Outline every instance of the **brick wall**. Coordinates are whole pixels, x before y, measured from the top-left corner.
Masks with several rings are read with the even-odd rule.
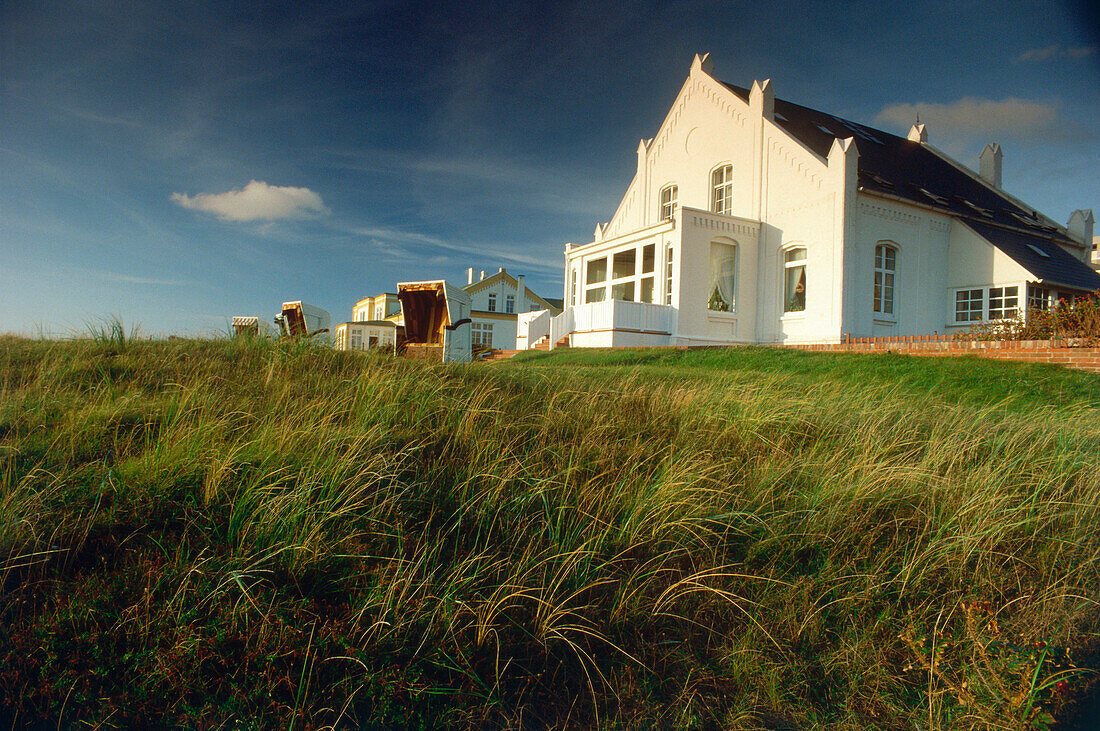
[[[976,341],[954,340],[951,336],[939,335],[925,335],[887,338],[850,338],[846,336],[844,342],[838,344],[790,345],[783,346],[807,351],[824,352],[896,353],[919,356],[943,356],[968,355],[1005,360],[1054,363],[1068,367],[1100,373],[1100,348],[1082,341],[1059,340],[1005,341]]]

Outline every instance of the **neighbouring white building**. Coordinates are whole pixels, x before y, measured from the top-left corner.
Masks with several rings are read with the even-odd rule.
[[[572,346],[621,346],[840,341],[844,338],[953,332],[977,321],[1010,317],[1100,288],[1100,275],[1090,265],[1094,223],[1092,211],[1078,210],[1063,227],[1001,189],[1002,149],[987,144],[975,173],[930,145],[925,125],[915,124],[907,139],[776,98],[770,81],[756,82],[747,90],[715,79],[709,56],[696,56],[686,81],[655,136],[638,144],[636,173],[611,221],[597,225],[591,243],[565,245],[564,312],[548,321],[551,344],[567,339]]]
[[[378,321],[387,320],[402,326],[401,315],[401,306],[396,293],[386,293],[364,298],[355,303],[353,310],[352,321],[357,322]]]
[[[502,267],[495,273],[487,277],[482,270],[476,278],[474,268],[467,269],[467,282],[463,289],[469,294],[471,302],[471,334],[473,347],[487,349],[516,349],[519,316],[525,313],[544,311],[557,316],[561,311],[561,303],[543,298],[526,286],[525,275],[513,276]]]
[[[394,350],[397,344],[398,336],[398,325],[392,321],[386,320],[347,321],[336,326],[334,334],[334,347],[338,350],[366,350],[379,349]]]

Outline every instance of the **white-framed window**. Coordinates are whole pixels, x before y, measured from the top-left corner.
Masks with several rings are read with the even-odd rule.
[[[657,286],[657,243],[641,243],[611,251],[606,255],[586,262],[584,292],[584,303],[600,302],[609,299],[636,302],[654,303],[658,295]]]
[[[1028,311],[1047,311],[1051,308],[1051,303],[1055,300],[1054,293],[1051,289],[1031,283],[1027,284],[1028,302],[1027,307]]]
[[[495,312],[497,309],[497,297],[496,293],[489,293],[488,296],[488,303],[487,308],[489,312]]]
[[[719,312],[735,312],[736,304],[736,276],[737,248],[735,244],[720,242],[710,242],[710,278],[709,296],[707,306],[708,310]]]
[[[515,312],[515,295],[505,295],[505,312],[511,314]]]
[[[711,210],[717,214],[731,215],[732,207],[732,165],[727,164],[714,169],[711,173]]]
[[[955,319],[956,323],[979,321],[983,318],[984,298],[984,290],[979,288],[955,291]]]
[[[887,244],[878,244],[875,249],[874,272],[874,302],[873,309],[875,313],[890,316],[894,315],[894,294],[897,252],[896,248]]]
[[[642,246],[641,275],[639,281],[639,302],[654,303],[655,257],[656,245],[652,243]]]
[[[672,299],[674,254],[673,247],[670,243],[666,248],[665,271],[665,292],[664,301],[665,305],[672,305]]]
[[[677,206],[678,187],[673,184],[665,187],[660,191],[660,220],[667,220],[672,218]]]
[[[571,286],[569,302],[573,305],[580,304],[577,298],[577,281],[578,275],[577,268],[574,266],[571,270]]]
[[[807,250],[803,247],[795,247],[784,250],[784,270],[783,274],[784,282],[783,288],[784,298],[784,304],[783,309],[785,313],[802,312],[806,310],[806,266]]]
[[[379,320],[384,319],[384,303],[378,303],[375,307],[375,315],[374,319]]]
[[[989,289],[989,320],[1007,319],[1016,317],[1019,311],[1018,302],[1018,286],[1010,287],[994,287]]]
[[[606,297],[607,267],[607,256],[587,261],[585,281],[585,303],[604,301]]]
[[[362,339],[361,335],[358,331],[354,331],[351,336],[351,350],[362,350]]]
[[[475,322],[471,324],[471,340],[473,346],[479,346],[488,348],[492,348],[493,325],[490,323],[481,323]]]

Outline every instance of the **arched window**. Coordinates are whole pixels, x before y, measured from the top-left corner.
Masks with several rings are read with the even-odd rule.
[[[732,207],[732,165],[725,165],[714,169],[711,174],[711,210],[717,214],[731,215]]]
[[[803,312],[806,308],[806,249],[802,247],[796,247],[785,250],[784,255],[784,312]]]
[[[673,184],[667,186],[660,191],[660,220],[666,220],[671,219],[676,209],[678,192],[677,186]]]
[[[734,312],[736,305],[736,283],[737,246],[729,239],[725,240],[712,241],[710,245],[710,273],[711,277],[709,291],[708,310],[719,312]]]
[[[897,254],[897,248],[887,244],[878,244],[875,249],[874,272],[874,312],[886,315],[894,315],[894,288]]]

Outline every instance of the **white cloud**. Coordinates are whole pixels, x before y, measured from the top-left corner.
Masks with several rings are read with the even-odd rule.
[[[1047,61],[1052,58],[1065,58],[1076,59],[1085,58],[1096,54],[1098,49],[1096,46],[1088,46],[1065,48],[1058,43],[1041,48],[1035,48],[1027,50],[1018,55],[1015,60],[1018,63]]]
[[[98,275],[108,281],[126,284],[169,286],[181,286],[187,283],[180,280],[140,277],[128,275],[107,272],[103,272]]]
[[[933,143],[938,138],[969,138],[996,135],[1019,138],[1033,138],[1054,130],[1058,109],[1051,103],[1011,97],[1000,101],[970,97],[948,104],[936,103],[905,103],[890,105],[880,110],[874,121],[880,124],[891,124],[906,131],[919,115],[921,122],[926,123]]]
[[[181,193],[173,193],[170,198],[184,208],[212,213],[222,220],[243,222],[261,220],[271,221],[280,219],[299,218],[330,213],[329,209],[324,205],[320,195],[307,188],[270,185],[262,181],[251,180],[244,188],[215,194],[204,193],[191,196]]]

